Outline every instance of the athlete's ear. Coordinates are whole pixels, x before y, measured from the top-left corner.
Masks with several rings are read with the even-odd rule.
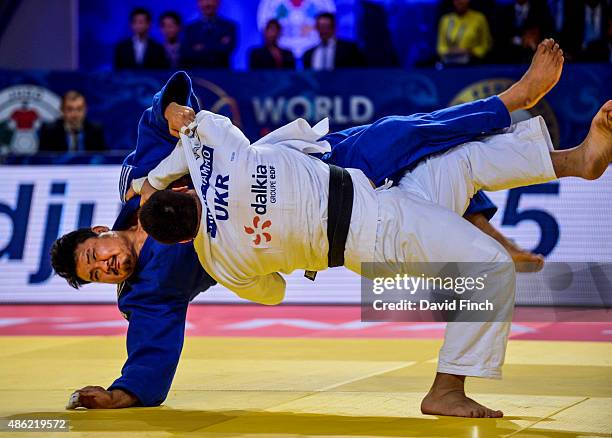
[[[94,226],[93,228],[92,226],[92,231],[97,234],[99,234],[110,231],[108,230],[110,229],[106,226]]]

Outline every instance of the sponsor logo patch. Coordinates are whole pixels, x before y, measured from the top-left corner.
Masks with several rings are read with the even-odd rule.
[[[255,216],[252,221],[252,226],[244,226],[244,230],[246,234],[252,236],[252,245],[258,247],[265,248],[270,241],[272,240],[272,236],[269,229],[272,224],[271,220],[264,220],[262,223],[260,216]]]

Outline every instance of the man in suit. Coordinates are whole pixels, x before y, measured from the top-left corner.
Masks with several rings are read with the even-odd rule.
[[[555,27],[546,0],[515,0],[514,2],[500,6],[496,14],[494,39],[495,43],[496,61],[513,63],[526,62],[533,56],[538,45],[545,38],[553,35]]]
[[[181,62],[184,68],[230,68],[230,57],[236,45],[236,25],[231,21],[218,16],[219,0],[198,0],[198,6],[202,14],[200,18],[194,20],[186,25],[180,53]]]
[[[272,19],[267,22],[264,32],[264,46],[252,49],[250,56],[250,60],[249,64],[251,70],[262,69],[295,69],[295,60],[291,51],[279,47],[278,43],[282,30],[280,22],[276,19]]]
[[[179,14],[173,11],[167,11],[161,15],[159,20],[160,30],[164,38],[163,44],[170,66],[173,70],[178,68],[180,64],[180,37],[182,20]]]
[[[118,43],[115,48],[114,63],[115,69],[166,69],[170,67],[164,47],[161,44],[149,37],[149,33],[151,25],[151,14],[147,9],[141,8],[135,8],[130,15],[130,22],[133,36]]]
[[[43,124],[40,130],[39,151],[60,152],[74,152],[101,151],[106,149],[104,134],[102,127],[86,119],[87,106],[84,96],[76,91],[72,90],[63,95],[61,107],[62,117],[53,122]]]
[[[580,61],[585,61],[594,60],[593,55],[597,52],[607,48],[607,30],[608,20],[611,16],[610,0],[575,0],[567,4],[566,9],[567,18],[564,33],[564,42],[572,59]]]
[[[606,40],[595,41],[588,44],[581,59],[581,60],[589,62],[607,62],[612,64],[612,15],[607,20]]]
[[[316,28],[321,41],[318,45],[306,51],[303,58],[304,65],[305,69],[322,70],[328,71],[340,68],[351,68],[364,66],[365,62],[361,52],[355,43],[337,38],[336,36],[335,15],[326,12],[318,15],[316,19]]]

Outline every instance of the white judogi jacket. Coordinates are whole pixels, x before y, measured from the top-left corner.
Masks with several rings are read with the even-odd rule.
[[[327,237],[327,216],[329,169],[327,164],[307,154],[328,152],[331,148],[327,142],[317,140],[328,132],[327,118],[312,128],[304,119],[299,119],[267,135],[252,145],[239,129],[227,118],[207,111],[200,111],[188,135],[183,134],[174,151],[148,174],[149,183],[157,189],[165,189],[172,181],[189,172],[203,206],[201,224],[194,246],[202,265],[215,280],[243,298],[266,304],[275,304],[283,300],[286,282],[278,273],[290,273],[297,269],[317,271],[327,269],[328,242]],[[364,174],[358,170],[350,169],[354,187],[353,214],[345,251],[346,267],[360,273],[360,262],[371,260],[375,246],[378,205],[375,193]]]

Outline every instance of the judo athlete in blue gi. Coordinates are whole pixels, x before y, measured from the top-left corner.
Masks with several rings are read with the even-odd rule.
[[[163,245],[148,237],[135,221],[139,198],[125,199],[131,185],[142,179],[175,147],[177,131],[192,121],[199,105],[192,91],[190,78],[183,71],[175,74],[154,98],[152,107],[145,111],[139,125],[137,148],[125,160],[120,179],[120,194],[125,204],[111,232],[107,227],[78,230],[60,238],[54,246],[52,256],[53,268],[74,287],[90,282],[118,283],[118,304],[122,314],[129,320],[127,341],[128,357],[120,377],[106,390],[100,387],[86,387],[79,390],[71,406],[82,406],[90,408],[119,408],[137,405],[154,406],[161,404],[167,396],[182,350],[187,306],[196,295],[214,285],[215,281],[202,269],[191,244]],[[482,135],[510,126],[509,111],[532,106],[558,82],[561,68],[558,50],[548,41],[537,54],[531,67],[523,79],[502,95],[432,113],[401,117],[387,117],[375,123],[327,135],[325,139],[332,145],[332,151],[322,158],[328,163],[359,168],[377,185],[414,167],[419,161]],[[472,200],[470,211],[490,218],[496,209],[483,193]]]

